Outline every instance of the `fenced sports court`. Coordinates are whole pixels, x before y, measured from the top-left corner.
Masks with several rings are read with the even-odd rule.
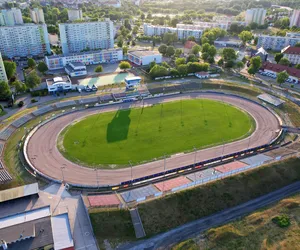
[[[125,73],[111,74],[103,75],[95,77],[87,78],[81,80],[77,80],[80,85],[87,86],[87,85],[91,87],[94,85],[97,87],[107,85],[114,84],[118,84],[124,81],[126,77],[133,77],[134,75],[134,74],[126,72]]]

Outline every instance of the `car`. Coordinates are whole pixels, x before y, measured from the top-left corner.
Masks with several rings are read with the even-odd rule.
[[[97,91],[98,89],[94,84],[92,87],[92,91]]]
[[[85,91],[87,92],[91,92],[92,91],[92,87],[91,89],[88,85],[85,87]]]

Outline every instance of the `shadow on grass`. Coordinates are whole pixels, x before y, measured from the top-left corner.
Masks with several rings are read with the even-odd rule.
[[[131,110],[129,109],[127,110],[118,110],[110,123],[108,124],[107,129],[107,141],[108,143],[112,143],[120,141],[127,140],[129,128],[131,121],[130,117],[129,117]]]

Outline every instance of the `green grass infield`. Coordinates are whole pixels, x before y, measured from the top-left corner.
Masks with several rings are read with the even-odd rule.
[[[238,140],[247,136],[254,130],[255,126],[254,119],[245,112],[231,105],[222,102],[205,99],[198,99],[196,100],[185,100],[167,103],[158,104],[148,107],[115,111],[117,112],[101,113],[90,116],[69,126],[61,133],[59,141],[59,148],[64,155],[70,160],[87,166],[108,168],[117,167],[124,167],[128,166],[129,160],[133,164],[142,163],[174,154],[217,145],[232,141]]]

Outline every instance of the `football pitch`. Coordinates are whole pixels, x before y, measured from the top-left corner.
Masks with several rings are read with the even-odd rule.
[[[150,107],[122,110],[114,112],[96,114],[88,117],[67,127],[60,135],[61,146],[58,147],[67,159],[88,166],[107,168],[116,167],[126,167],[130,163],[135,164],[142,163],[174,154],[217,145],[243,138],[249,135],[255,128],[255,122],[248,114],[231,105],[216,101],[205,99],[197,99],[193,100],[185,100],[154,105]]]

